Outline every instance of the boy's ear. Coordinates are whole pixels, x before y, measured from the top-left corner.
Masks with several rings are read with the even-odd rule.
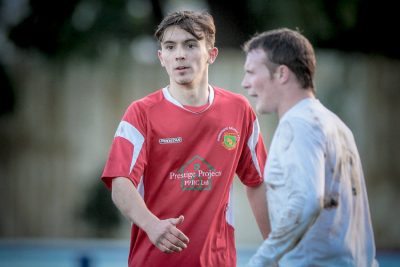
[[[209,64],[213,64],[215,61],[218,55],[218,48],[214,47],[210,49],[209,52],[209,57],[208,62]]]
[[[163,61],[162,54],[161,50],[158,50],[157,55],[160,61],[162,67],[164,67],[164,62]]]

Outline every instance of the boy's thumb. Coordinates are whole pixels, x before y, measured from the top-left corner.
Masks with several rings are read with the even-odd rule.
[[[184,221],[184,217],[185,216],[181,215],[177,218],[170,219],[170,221],[173,225],[177,226],[176,225],[180,224]]]

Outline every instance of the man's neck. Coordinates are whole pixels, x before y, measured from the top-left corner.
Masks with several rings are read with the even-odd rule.
[[[281,119],[286,112],[298,103],[304,99],[309,98],[315,98],[315,96],[312,90],[310,89],[305,90],[307,89],[296,88],[295,90],[289,93],[285,96],[284,95],[284,100],[278,109],[278,118]]]

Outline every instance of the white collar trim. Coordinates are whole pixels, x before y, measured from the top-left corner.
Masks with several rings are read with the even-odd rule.
[[[198,114],[204,112],[210,108],[214,100],[214,90],[212,86],[210,84],[208,87],[209,88],[208,107],[203,110],[199,112],[196,112],[188,109],[183,106],[179,101],[174,98],[173,98],[168,89],[168,86],[164,87],[162,90],[163,94],[166,99],[167,100],[173,104],[183,109],[192,113]]]

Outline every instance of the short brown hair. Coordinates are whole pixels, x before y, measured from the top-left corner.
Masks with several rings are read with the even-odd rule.
[[[193,35],[196,39],[201,40],[205,38],[207,45],[214,48],[215,41],[215,37],[216,29],[214,23],[213,17],[209,13],[204,11],[200,12],[192,11],[178,11],[169,14],[164,18],[158,26],[154,34],[158,41],[161,43],[163,39],[165,30],[169,27],[173,26],[177,26],[184,30]]]
[[[267,56],[271,64],[265,63],[271,72],[276,71],[270,67],[273,65],[286,65],[296,76],[303,89],[310,88],[315,92],[314,81],[313,82],[316,65],[316,60],[314,50],[309,40],[297,31],[291,30],[287,28],[281,28],[265,32],[256,35],[244,44],[243,49],[246,53],[246,54],[255,49],[263,49]]]

